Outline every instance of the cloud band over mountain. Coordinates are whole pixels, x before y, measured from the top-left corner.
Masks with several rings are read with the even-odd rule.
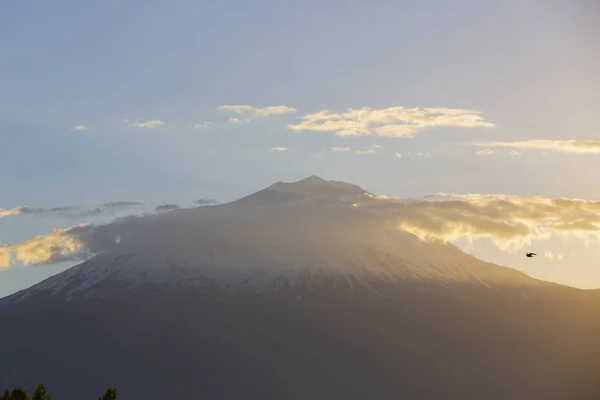
[[[600,201],[590,201],[581,199],[559,198],[551,198],[539,196],[522,197],[518,196],[470,194],[465,195],[449,194],[441,194],[441,198],[415,202],[405,205],[399,216],[398,227],[414,234],[424,240],[435,239],[449,241],[463,237],[471,239],[491,238],[499,248],[510,251],[521,248],[533,239],[546,239],[552,236],[562,236],[573,235],[588,238],[600,238]]]
[[[518,250],[535,239],[547,239],[553,236],[579,236],[587,239],[600,238],[600,201],[590,201],[581,199],[469,194],[440,194],[420,200],[405,200],[381,196],[366,196],[358,203],[340,203],[340,219],[329,219],[331,226],[342,224],[348,230],[360,231],[368,226],[390,226],[413,234],[425,241],[437,240],[450,241],[461,238],[473,239],[491,238],[499,248],[508,251]],[[31,265],[40,265],[72,260],[82,260],[94,254],[128,246],[148,249],[168,241],[168,245],[181,245],[205,239],[234,236],[240,231],[251,232],[251,237],[260,236],[267,226],[272,227],[260,215],[248,218],[235,207],[230,215],[226,209],[219,209],[219,215],[232,216],[223,220],[222,231],[217,230],[213,211],[203,212],[198,209],[180,210],[174,213],[165,213],[121,218],[107,224],[99,225],[84,224],[62,229],[15,244],[0,247],[0,266],[5,268],[16,262]],[[289,223],[279,235],[295,238],[297,227]],[[306,218],[300,214],[296,220],[303,226],[307,224]],[[337,213],[329,211],[327,218],[336,218]]]
[[[68,218],[84,218],[105,213],[110,214],[122,210],[130,209],[134,207],[144,206],[142,202],[121,201],[115,202],[105,203],[92,208],[84,208],[72,206],[68,206],[48,208],[33,208],[26,206],[20,206],[6,210],[0,209],[0,218],[4,217],[20,215],[40,215],[38,216],[53,215]]]

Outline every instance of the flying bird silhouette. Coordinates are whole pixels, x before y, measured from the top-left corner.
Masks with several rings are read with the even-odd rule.
[[[536,253],[526,253],[526,256],[530,258],[536,256]]]

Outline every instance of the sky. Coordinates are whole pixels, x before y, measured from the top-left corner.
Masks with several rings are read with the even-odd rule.
[[[80,2],[59,0],[53,2],[31,1],[0,2],[0,266],[0,297],[27,287],[74,264],[70,261],[45,263],[17,255],[17,246],[81,223],[103,224],[121,216],[156,212],[159,205],[191,206],[199,199],[233,200],[279,181],[293,181],[312,175],[354,183],[373,193],[415,199],[437,193],[508,196],[532,212],[544,202],[540,198],[581,200],[554,203],[556,219],[526,220],[534,231],[520,246],[498,246],[498,233],[456,229],[450,239],[464,250],[484,260],[519,269],[532,276],[583,288],[600,288],[600,224],[595,213],[600,196],[600,135],[596,112],[600,105],[600,6],[594,0],[485,2],[473,0],[443,1],[244,1],[198,2],[189,0]],[[437,214],[456,225],[473,214]],[[577,224],[588,223],[585,229],[566,229],[562,218]],[[523,218],[507,213],[505,223],[519,223]],[[459,200],[473,204],[490,199],[480,197]],[[537,259],[524,258],[524,251],[536,251]],[[44,251],[32,246],[29,253]]]

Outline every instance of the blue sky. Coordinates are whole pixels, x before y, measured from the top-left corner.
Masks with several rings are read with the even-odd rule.
[[[188,203],[206,195],[226,202],[281,180],[292,181],[312,174],[355,183],[373,192],[408,197],[440,192],[554,196],[600,200],[596,174],[600,167],[600,154],[557,151],[534,143],[529,148],[492,146],[496,154],[477,156],[474,142],[598,141],[597,109],[600,105],[600,48],[597,43],[600,7],[592,2],[516,1],[489,2],[475,1],[304,1],[216,2],[176,1],[81,2],[62,0],[51,2],[17,1],[0,3],[0,197],[2,210],[22,206],[45,208],[65,206],[89,207],[114,201],[169,202]],[[401,106],[477,110],[494,128],[450,126],[426,129],[411,138],[372,135],[340,136],[328,131],[291,131],[286,125],[300,123],[299,117],[322,110],[341,113],[350,108],[383,109]],[[565,256],[561,261],[547,260],[553,267],[525,264],[520,253],[504,253],[485,243],[471,250],[479,257],[525,270],[532,275],[576,285],[600,287],[600,272],[590,272],[599,251],[581,242],[548,241]],[[58,217],[19,216],[0,218],[0,243],[8,245],[75,223]],[[0,296],[27,286],[71,264],[32,267],[17,264],[0,272]],[[259,108],[283,104],[298,111],[255,119],[243,124],[228,123],[228,118],[241,116],[218,108],[224,105],[248,105]],[[161,119],[165,125],[142,129],[131,124]],[[204,120],[214,124],[211,129],[193,127]],[[375,154],[356,154],[378,144]],[[350,147],[349,152],[330,152],[333,147]],[[572,263],[587,265],[573,273]],[[286,152],[268,151],[276,147],[286,147]],[[83,123],[88,129],[73,129]],[[512,149],[523,155],[510,156]]]

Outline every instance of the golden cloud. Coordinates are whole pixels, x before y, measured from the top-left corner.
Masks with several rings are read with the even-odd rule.
[[[13,261],[19,261],[27,265],[36,265],[53,263],[72,259],[74,255],[85,249],[85,244],[73,233],[79,228],[87,227],[86,223],[71,228],[63,229],[57,229],[46,235],[40,235],[14,245],[0,247],[0,268],[5,268],[10,266]]]
[[[488,149],[484,149],[477,151],[476,154],[481,156],[494,155],[496,152],[494,150]]]
[[[331,151],[336,152],[347,152],[351,150],[350,147],[335,147],[335,146],[331,148]]]
[[[163,121],[159,119],[155,119],[153,120],[148,121],[144,122],[141,122],[137,120],[133,124],[134,126],[142,128],[154,128],[158,126],[163,126],[167,124]]]
[[[24,214],[30,209],[26,206],[19,206],[8,210],[0,209],[0,218],[8,216]]]
[[[398,228],[412,233],[424,240],[437,240],[450,241],[463,237],[471,239],[490,238],[503,250],[515,250],[531,243],[531,239],[544,239],[554,236],[576,235],[588,239],[593,238],[600,239],[600,201],[591,201],[579,199],[552,198],[537,196],[521,197],[517,196],[469,194],[465,195],[447,194],[440,194],[444,199],[435,200],[431,199],[405,204],[397,224]]]
[[[365,155],[376,154],[376,150],[372,149],[367,149],[365,150],[360,150],[356,151],[357,154],[361,154]]]
[[[298,124],[289,124],[288,129],[299,132],[307,130],[311,131],[332,132],[340,136],[378,136],[410,138],[419,132],[427,128],[438,127],[494,127],[495,125],[483,119],[478,111],[460,109],[438,108],[418,108],[392,107],[381,109],[375,109],[368,107],[357,109],[350,108],[341,113],[337,113],[324,110],[301,117],[303,121]]]
[[[298,111],[295,108],[281,105],[273,106],[269,106],[262,108],[257,108],[247,105],[224,105],[218,107],[220,110],[229,111],[236,113],[240,115],[248,115],[256,117],[266,117],[274,115],[279,115]]]
[[[580,140],[530,140],[528,141],[506,142],[497,142],[475,143],[476,146],[491,147],[505,147],[521,149],[529,149],[548,150],[572,153],[600,153],[600,140],[578,141]]]

